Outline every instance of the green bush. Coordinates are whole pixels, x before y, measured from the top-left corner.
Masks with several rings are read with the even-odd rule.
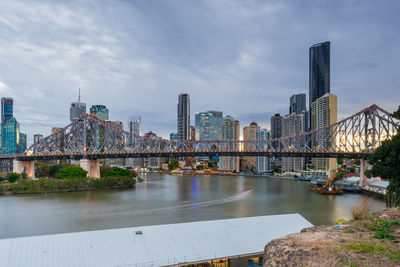
[[[9,175],[8,173],[7,179],[10,183],[14,183],[16,180],[20,178],[20,175],[16,173],[10,173]]]
[[[130,170],[125,169],[117,167],[111,167],[113,168],[103,170],[103,174],[101,171],[101,177],[133,177],[133,175]]]
[[[170,171],[179,168],[179,161],[176,159],[171,159],[168,164],[168,168]]]
[[[86,178],[87,176],[87,171],[83,170],[81,167],[75,166],[68,166],[70,167],[65,167],[60,169],[58,173],[56,174],[56,178],[61,179],[67,179],[82,178]]]

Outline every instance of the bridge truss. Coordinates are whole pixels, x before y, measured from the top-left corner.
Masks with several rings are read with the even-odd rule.
[[[92,115],[84,114],[59,131],[39,140],[28,148],[24,154],[14,156],[14,158],[21,160],[54,159],[79,159],[86,158],[90,159],[105,158],[138,157],[189,156],[245,156],[326,157],[365,158],[377,148],[382,142],[396,133],[400,126],[399,120],[393,118],[391,114],[376,105],[372,105],[357,113],[332,125],[299,135],[275,139],[255,140],[249,141],[229,140],[171,141],[160,138],[147,138],[135,135],[125,131],[109,122],[103,121]]]

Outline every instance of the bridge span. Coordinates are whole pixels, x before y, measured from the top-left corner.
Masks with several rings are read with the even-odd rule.
[[[132,134],[114,126],[109,122],[103,121],[90,114],[83,114],[65,127],[54,133],[37,141],[28,148],[23,154],[0,157],[0,161],[14,160],[14,171],[20,172],[24,169],[29,171],[28,176],[32,177],[34,173],[32,162],[36,160],[67,159],[81,160],[81,166],[92,174],[97,174],[98,164],[97,159],[104,158],[166,157],[195,156],[271,156],[294,157],[334,157],[366,159],[384,141],[396,133],[400,126],[400,121],[392,117],[390,113],[374,104],[365,108],[351,116],[331,125],[298,135],[273,139],[243,141],[239,140],[197,140],[171,141],[160,138],[148,138]],[[91,171],[94,167],[95,171]]]

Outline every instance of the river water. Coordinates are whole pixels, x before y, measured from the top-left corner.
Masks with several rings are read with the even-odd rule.
[[[350,219],[353,206],[357,204],[360,198],[359,194],[345,194],[341,196],[329,196],[313,193],[308,190],[309,182],[305,182],[261,177],[229,176],[179,176],[155,174],[142,174],[144,182],[138,184],[137,189],[127,190],[120,190],[23,195],[0,196],[0,238],[6,238],[115,228],[174,223],[255,216],[294,213],[299,213],[314,225],[331,224],[340,218]],[[371,211],[377,211],[384,207],[383,200],[371,197]]]

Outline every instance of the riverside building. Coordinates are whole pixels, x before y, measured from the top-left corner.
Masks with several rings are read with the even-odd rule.
[[[270,158],[267,156],[258,156],[260,157],[256,157],[256,171],[259,173],[267,172],[270,171]],[[256,139],[263,143],[262,139],[263,140],[265,140],[270,138],[270,132],[266,129],[260,129],[256,131]]]
[[[256,122],[252,122],[247,126],[243,128],[243,140],[246,141],[255,141],[257,138],[256,131],[260,130],[260,126],[258,126]],[[256,167],[256,157],[245,156],[242,158],[241,169],[244,170],[248,170],[255,169]],[[251,149],[253,146],[250,144],[244,143],[243,148],[246,152],[247,149]]]
[[[190,138],[190,96],[187,94],[180,94],[178,98],[177,113],[177,129],[178,139],[181,140],[189,140]]]
[[[232,117],[228,115],[224,119],[222,123],[221,132],[221,139],[224,140],[239,140],[240,138],[240,126],[239,121],[236,120]],[[237,156],[221,156],[219,160],[219,169],[222,170],[227,170],[232,171],[239,172],[240,168],[239,167],[239,157]]]

